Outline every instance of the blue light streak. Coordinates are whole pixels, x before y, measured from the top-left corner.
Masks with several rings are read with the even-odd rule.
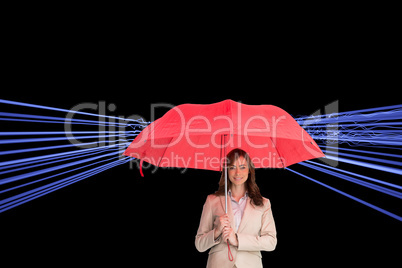
[[[0,191],[0,194],[3,193],[29,185],[34,183],[41,182],[45,180],[53,178],[57,176],[63,175],[68,173],[71,172],[77,171],[77,170],[89,167],[103,162],[108,161],[108,159],[104,159],[93,163],[77,167],[78,168],[73,168],[63,172],[61,172],[55,175],[52,175],[35,180],[22,184],[12,187],[8,188],[4,190]],[[124,161],[128,160],[127,159],[126,157]]]
[[[299,164],[325,173],[342,179],[377,191],[402,199],[402,193],[388,188],[371,183],[355,178],[352,177],[333,170],[339,170],[332,167],[323,167],[315,166],[319,164],[320,163],[314,163],[316,162],[309,161],[310,164],[302,162],[300,163]],[[387,184],[395,188],[402,189],[399,185],[391,184]],[[383,185],[386,182],[382,182]]]
[[[400,190],[402,190],[402,186],[384,181],[360,174],[353,172],[348,171],[346,170],[333,167],[320,163],[312,161],[305,161],[305,163],[299,163],[311,167],[311,165],[307,165],[306,163],[310,163],[316,165],[318,165],[327,169],[329,169],[336,170],[336,171],[348,174],[362,178],[366,180],[372,181],[376,183],[385,185],[391,187],[396,188]],[[402,193],[398,193],[398,197],[401,197]]]
[[[0,213],[37,198],[50,193],[64,187],[92,176],[96,174],[121,164],[125,163],[129,161],[129,159],[125,159],[124,161],[116,160],[82,172],[78,174],[72,175],[57,181],[36,188],[32,190],[26,191],[20,194],[14,195],[13,197],[4,199],[0,203]]]
[[[54,150],[59,149],[72,148],[77,146],[73,144],[62,144],[64,145],[47,146],[32,148],[22,149],[8,150],[4,151],[0,151],[0,156],[3,155],[10,155],[22,153],[27,153],[39,151],[48,150]],[[82,145],[95,145],[98,143],[96,142],[91,142],[87,143],[82,143]]]
[[[308,133],[320,144],[329,144],[332,140],[339,144],[345,144],[349,146],[354,146],[377,147],[379,145],[399,150],[402,149],[402,105],[394,105],[392,106],[382,107],[337,113],[326,115],[319,115],[307,117],[305,116],[296,118],[296,121],[305,128]],[[331,130],[331,125],[336,126]]]
[[[378,163],[381,163],[393,165],[402,166],[402,162],[393,160],[390,160],[379,158],[365,156],[354,154],[338,152],[335,153],[342,156],[350,157],[356,159],[361,159],[370,161]],[[332,151],[328,150],[327,149],[326,153],[329,154],[333,153]]]
[[[330,186],[312,178],[306,175],[289,168],[287,168],[287,170],[292,172],[311,181],[312,181],[327,188],[338,193],[358,202],[384,214],[396,219],[397,220],[402,221],[402,217],[395,214],[379,207],[372,204],[361,199],[351,195],[345,192]]]
[[[321,163],[317,160],[306,161],[294,166],[290,171],[350,198],[396,219],[402,221],[401,216],[373,204],[377,202],[395,208],[400,207],[397,203],[402,197],[402,188],[400,178],[393,181],[387,181],[388,174],[402,176],[402,156],[401,152],[402,146],[402,105],[395,105],[391,106],[380,107],[337,113],[298,117],[297,121],[316,141],[328,159],[340,164],[336,167]],[[367,202],[327,184],[320,181],[322,174],[346,181],[380,193],[385,195],[381,200],[377,199]],[[317,180],[297,170],[298,165],[322,173],[317,175]],[[379,177],[367,176],[372,173],[371,169],[384,174]]]
[[[0,100],[1,107],[0,121],[3,125],[0,132],[0,146],[2,146],[0,153],[0,213],[61,188],[130,161],[129,157],[123,157],[122,153],[134,137],[149,123],[142,120],[126,119],[119,117],[79,111],[74,111],[46,106],[4,100]],[[24,113],[16,113],[8,112],[7,109],[10,105],[24,107]],[[13,122],[12,126],[25,131],[9,131],[7,122]],[[74,125],[74,131],[66,132],[64,128],[65,124]],[[72,135],[80,144],[75,144],[70,141],[66,134]],[[73,113],[74,117],[66,117],[68,113]],[[28,128],[35,125],[35,131]],[[92,148],[82,148],[88,145]],[[85,126],[85,130],[79,129]]]
[[[395,168],[377,164],[373,164],[365,162],[355,160],[339,157],[334,157],[327,154],[326,157],[327,159],[331,159],[332,160],[346,163],[362,167],[364,167],[381,171],[383,171],[399,175],[402,175],[402,170],[400,169]]]
[[[71,110],[46,106],[33,104],[26,103],[13,101],[6,100],[0,99],[0,103],[8,104],[26,107],[36,108],[54,111],[57,111],[67,113],[71,112]],[[85,112],[79,111],[74,111],[74,113],[84,115],[94,116],[99,117],[116,119],[118,120],[119,118],[114,116],[110,116]],[[130,119],[126,119],[130,121],[139,122],[136,120]],[[65,120],[65,118],[62,119]]]
[[[367,154],[378,155],[389,157],[402,158],[402,155],[400,154],[394,154],[379,152],[364,150],[355,149],[349,148],[337,148],[329,146],[326,146],[325,148],[321,146],[321,148],[327,149],[327,151],[332,149],[336,150],[347,151],[351,151],[351,152]]]

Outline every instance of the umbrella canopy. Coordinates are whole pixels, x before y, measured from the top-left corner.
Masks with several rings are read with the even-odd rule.
[[[202,104],[185,104],[177,106],[168,111],[164,116],[156,120],[149,125],[136,137],[123,154],[140,159],[151,164],[162,167],[177,167],[203,169],[220,171],[223,165],[223,159],[229,151],[235,148],[240,148],[248,153],[256,168],[282,168],[302,161],[325,156],[319,147],[306,131],[284,110],[272,105],[248,105],[229,100],[225,100],[220,102],[206,105]]]

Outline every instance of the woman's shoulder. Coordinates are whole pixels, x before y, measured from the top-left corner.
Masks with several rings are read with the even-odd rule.
[[[206,201],[205,200],[205,205],[213,207],[220,207],[224,201],[224,196],[222,196],[214,194],[210,194],[209,196],[208,194]]]
[[[264,197],[262,197],[263,199],[263,209],[266,210],[271,208],[271,203],[269,199]]]
[[[220,197],[222,197],[215,194],[211,194],[207,196],[206,202],[214,203],[215,202],[220,202]]]

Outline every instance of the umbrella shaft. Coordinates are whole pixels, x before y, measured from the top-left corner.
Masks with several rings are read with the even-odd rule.
[[[227,196],[228,191],[227,186],[228,182],[227,184],[227,174],[226,159],[225,161],[225,213],[227,213],[227,208],[228,204],[226,203],[228,203]]]
[[[228,191],[227,186],[228,182],[227,181],[227,157],[226,146],[224,148],[224,152],[225,174],[225,213],[227,214],[228,199],[227,196]],[[227,134],[225,134],[223,135],[224,139],[224,144],[226,145],[226,140]],[[222,140],[221,141],[222,143]]]

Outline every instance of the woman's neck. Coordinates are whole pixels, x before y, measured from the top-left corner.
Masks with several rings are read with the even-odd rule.
[[[239,185],[232,184],[231,189],[232,196],[236,199],[237,198],[239,199],[245,195],[246,189],[244,182],[243,184]]]

